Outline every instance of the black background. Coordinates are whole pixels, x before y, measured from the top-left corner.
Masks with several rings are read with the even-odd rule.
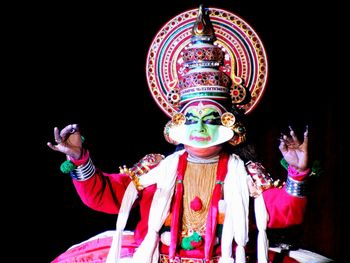
[[[123,164],[130,166],[148,153],[157,152],[165,154],[170,153],[174,148],[163,139],[163,129],[168,118],[154,102],[148,90],[145,72],[146,55],[153,38],[164,23],[183,11],[198,7],[200,3],[229,10],[247,21],[259,35],[266,49],[269,67],[269,76],[265,94],[258,106],[248,117],[247,125],[250,138],[256,145],[261,158],[274,177],[284,173],[279,163],[278,138],[281,132],[287,132],[288,125],[292,125],[300,136],[305,126],[309,124],[310,136],[310,152],[312,160],[320,160],[325,172],[312,186],[309,204],[303,228],[303,243],[306,248],[340,261],[345,248],[342,234],[345,230],[344,216],[346,185],[344,166],[343,125],[348,74],[345,70],[346,48],[343,9],[337,2],[314,3],[298,1],[171,1],[139,3],[127,2],[122,4],[50,2],[17,7],[13,9],[15,15],[10,21],[15,27],[8,39],[15,50],[7,69],[16,69],[7,90],[14,92],[10,121],[18,126],[20,147],[9,147],[16,149],[16,155],[9,155],[16,164],[12,168],[10,183],[5,186],[12,193],[8,197],[16,202],[9,205],[20,239],[29,252],[18,254],[36,258],[36,262],[49,262],[70,246],[98,233],[115,227],[116,215],[109,215],[94,211],[84,206],[78,197],[68,176],[61,173],[58,169],[65,156],[51,150],[46,145],[47,141],[53,141],[53,130],[55,126],[62,128],[69,123],[79,123],[95,165],[107,172],[115,172]],[[18,238],[10,246],[18,249]],[[34,144],[23,141],[23,137],[29,137]]]

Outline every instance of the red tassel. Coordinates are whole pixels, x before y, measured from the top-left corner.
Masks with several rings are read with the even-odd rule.
[[[188,153],[186,151],[181,157],[180,155],[177,171],[177,180],[176,184],[175,197],[171,212],[172,216],[171,221],[171,239],[169,249],[169,256],[170,260],[175,258],[176,249],[179,238],[179,235],[181,231],[180,224],[181,226],[180,220],[182,213],[182,206],[183,200],[182,202],[183,194],[183,179],[187,165],[187,157]]]
[[[210,207],[206,224],[205,243],[204,251],[206,260],[211,258],[214,245],[217,222],[218,208],[218,203],[221,197],[222,182],[223,182],[226,176],[227,172],[227,167],[229,156],[228,154],[222,154],[219,159],[217,170],[216,180],[217,180],[213,193]],[[183,179],[187,165],[187,151],[179,158],[179,163],[177,171],[177,182],[174,202],[171,211],[172,215],[171,222],[171,240],[169,248],[169,259],[174,259],[175,257],[177,244],[178,242],[181,229],[180,219],[182,215],[183,183]]]
[[[207,220],[206,227],[205,240],[205,244],[204,251],[205,259],[210,259],[212,254],[216,233],[217,220],[218,210],[218,203],[221,197],[222,184],[225,179],[227,172],[227,167],[229,156],[228,154],[222,154],[219,159],[218,168],[217,166],[216,184],[213,193]]]

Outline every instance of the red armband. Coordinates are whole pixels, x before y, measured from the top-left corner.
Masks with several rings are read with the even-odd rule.
[[[86,164],[89,159],[89,151],[87,150],[83,150],[83,152],[81,158],[77,160],[67,155],[67,159],[71,161],[74,165],[79,166],[84,165],[82,164]]]

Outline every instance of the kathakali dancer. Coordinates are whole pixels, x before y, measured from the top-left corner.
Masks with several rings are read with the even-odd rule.
[[[205,8],[201,5],[198,9],[188,10],[176,16],[163,26],[154,39],[148,52],[146,71],[149,89],[157,104],[170,118],[164,129],[165,140],[177,146],[175,152],[167,156],[159,154],[148,154],[131,168],[123,167],[117,173],[106,173],[95,167],[89,152],[83,145],[80,128],[77,124],[71,124],[61,130],[54,128],[55,144],[48,143],[49,148],[67,155],[67,160],[61,168],[71,175],[73,183],[83,203],[94,210],[118,214],[115,232],[110,230],[111,235],[100,235],[72,247],[52,261],[52,263],[75,262],[131,262],[135,263],[198,262],[240,263],[245,262],[270,262],[273,256],[269,251],[269,243],[266,230],[270,228],[286,228],[302,224],[307,201],[306,194],[307,178],[310,173],[308,165],[308,130],[300,141],[293,130],[280,138],[279,150],[287,164],[288,175],[285,184],[276,184],[261,163],[248,154],[244,154],[244,148],[247,144],[244,119],[257,105],[265,90],[268,66],[264,46],[255,31],[241,18],[226,10],[214,8]],[[140,218],[133,232],[126,232],[125,228],[131,209],[140,209]],[[283,262],[297,262],[286,255]],[[256,238],[250,238],[254,231]]]

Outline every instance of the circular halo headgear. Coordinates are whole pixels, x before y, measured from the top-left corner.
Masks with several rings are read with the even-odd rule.
[[[164,136],[169,143],[178,144],[177,137],[172,135],[174,130],[179,130],[185,123],[184,111],[195,103],[211,104],[218,108],[221,115],[222,131],[229,129],[232,133],[224,132],[222,140],[227,141],[232,145],[237,145],[245,141],[246,130],[241,120],[242,116],[251,112],[256,107],[265,91],[268,70],[267,59],[264,47],[258,35],[246,21],[229,11],[212,7],[205,9],[202,5],[197,9],[191,9],[176,16],[167,22],[159,31],[150,46],[147,57],[146,69],[147,81],[151,94],[158,105],[171,119],[164,128]]]

